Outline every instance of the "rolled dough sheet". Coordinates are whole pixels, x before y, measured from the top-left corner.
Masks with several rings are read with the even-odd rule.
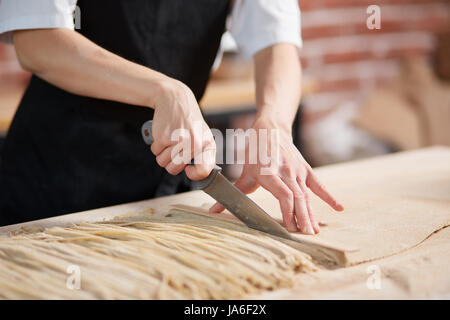
[[[348,266],[393,255],[409,249],[421,242],[434,232],[450,224],[450,148],[436,147],[417,151],[400,153],[382,157],[320,168],[316,171],[330,191],[345,205],[344,213],[336,213],[316,197],[312,197],[314,211],[318,220],[326,224],[319,235],[314,236],[298,235],[298,238],[320,246],[324,242],[342,248],[349,248],[344,254],[341,265]],[[282,217],[277,200],[266,191],[261,188],[249,196],[280,222]]]

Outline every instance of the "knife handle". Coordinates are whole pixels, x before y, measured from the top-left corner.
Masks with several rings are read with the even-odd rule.
[[[142,125],[141,129],[141,133],[144,140],[147,145],[151,145],[154,141],[154,139],[152,133],[152,120],[149,120]]]

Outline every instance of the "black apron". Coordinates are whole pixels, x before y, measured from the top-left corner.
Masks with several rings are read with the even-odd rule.
[[[184,175],[172,176],[157,165],[155,158],[140,136],[140,128],[143,122],[153,118],[153,109],[73,95],[33,76],[12,123],[5,142],[0,172],[0,225],[5,225],[150,198],[187,190],[189,186]],[[81,12],[81,28],[79,32],[100,46],[127,59],[158,71],[183,82],[190,87],[198,100],[203,95],[219,45],[229,7],[229,0],[81,0],[77,2]]]

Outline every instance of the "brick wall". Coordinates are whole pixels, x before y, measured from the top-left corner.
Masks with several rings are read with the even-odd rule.
[[[397,74],[399,61],[406,56],[417,55],[430,56],[435,46],[435,35],[444,30],[450,30],[450,0],[299,0],[302,13],[302,33],[304,44],[302,55],[305,78],[311,80],[315,85],[317,93],[304,98],[306,112],[327,109],[345,101],[359,101],[379,83],[383,82]],[[13,48],[0,43],[0,88],[11,85],[23,86],[29,75],[21,70],[16,60]],[[381,30],[370,30],[366,27],[367,7],[374,4],[381,6]]]
[[[314,82],[317,93],[304,98],[305,112],[313,112],[330,108],[346,101],[360,102],[374,86],[391,78],[397,74],[400,60],[412,55],[431,56],[435,47],[435,35],[443,31],[450,30],[450,0],[387,0],[383,1],[369,0],[299,0],[302,13],[302,33],[304,44],[302,51],[302,60],[305,78]],[[366,10],[369,5],[379,5],[381,9],[381,30],[369,30],[366,25],[367,15]]]

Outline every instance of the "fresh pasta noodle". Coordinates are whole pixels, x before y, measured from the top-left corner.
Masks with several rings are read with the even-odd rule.
[[[108,222],[79,224],[66,227],[51,227],[39,232],[14,234],[9,237],[0,239],[0,298],[7,299],[239,299],[246,295],[291,286],[296,272],[311,272],[319,269],[310,256],[284,243],[262,233],[239,224],[210,217],[181,212],[174,212],[163,218],[152,217],[118,218]],[[72,288],[67,283],[74,275],[67,271],[72,267],[78,268],[80,289]]]

